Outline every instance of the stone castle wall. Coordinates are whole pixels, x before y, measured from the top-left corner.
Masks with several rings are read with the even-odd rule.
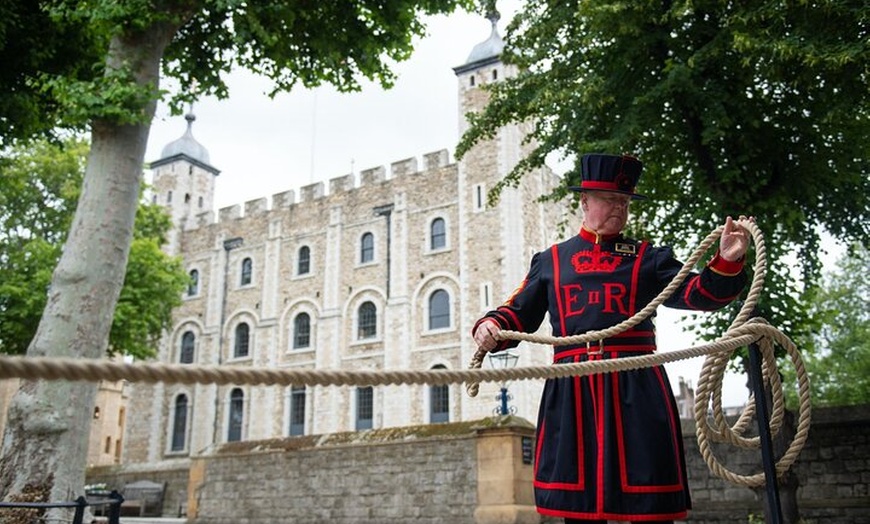
[[[531,468],[527,461],[533,435],[530,423],[511,417],[479,421],[229,444],[191,461],[188,487],[180,476],[158,467],[151,473],[141,469],[136,480],[169,480],[172,493],[187,492],[190,521],[199,524],[233,522],[248,524],[277,522],[276,518],[299,523],[336,523],[443,522],[477,524],[504,522],[555,522],[538,518],[532,509]],[[804,524],[870,524],[870,404],[848,408],[815,408],[808,440],[792,471],[798,482],[798,507]],[[703,524],[742,524],[763,519],[762,494],[713,476],[699,452],[692,422],[684,420],[683,435],[694,507],[687,522]],[[747,476],[762,470],[759,450],[715,450],[728,469]],[[111,482],[105,468],[89,473],[89,483],[98,477],[114,487],[133,479],[128,475]],[[163,513],[174,517],[176,501],[167,501]]]
[[[179,362],[182,335],[190,331],[196,338],[194,365],[360,370],[465,368],[474,351],[468,333],[478,316],[502,301],[522,279],[532,253],[560,240],[552,227],[565,219],[566,207],[535,201],[558,183],[558,177],[546,168],[533,173],[517,188],[507,188],[495,206],[485,200],[502,172],[519,159],[515,151],[521,136],[518,132],[474,148],[461,163],[450,163],[446,149],[362,171],[357,185],[352,174],[256,200],[199,215],[196,221],[186,221],[177,238],[177,251],[188,270],[199,273],[198,290],[174,311],[174,326],[161,343],[159,361]],[[230,393],[236,386],[135,384],[123,462],[136,464],[191,457],[225,441]],[[290,388],[244,387],[245,417],[242,441],[287,436]],[[305,434],[322,434],[354,429],[355,388],[329,388],[307,387]],[[375,428],[427,423],[430,406],[429,386],[390,386],[375,388]],[[484,384],[479,398],[469,399],[460,385],[449,387],[450,421],[472,420],[491,414],[498,384]],[[174,400],[181,394],[189,400],[189,436],[184,450],[170,450]],[[535,420],[541,381],[526,381],[511,387],[519,415]],[[428,328],[428,297],[438,289],[450,295],[450,326],[433,330]],[[358,339],[356,313],[363,300],[375,303],[378,311],[378,335],[373,339]],[[310,315],[312,342],[308,348],[293,348],[293,320],[300,312]],[[252,327],[249,356],[233,357],[234,329],[241,321]],[[529,344],[521,365],[549,364],[551,349]],[[432,250],[429,226],[436,218],[445,221],[446,246]],[[366,232],[374,235],[374,261],[359,262],[359,241]],[[246,257],[253,261],[252,283],[245,285],[239,283],[240,266]],[[311,270],[303,275],[297,270],[301,248],[309,249]],[[231,251],[223,247],[229,239],[242,239]]]

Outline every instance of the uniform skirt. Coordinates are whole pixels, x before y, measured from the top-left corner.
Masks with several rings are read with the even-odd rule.
[[[545,383],[538,417],[534,483],[537,508],[540,514],[581,519],[604,519],[638,521],[672,520],[684,518],[691,505],[687,479],[679,414],[666,372],[662,366],[588,376],[551,379]],[[556,364],[604,358],[619,358],[621,353],[604,351],[603,355],[580,354],[558,360]]]

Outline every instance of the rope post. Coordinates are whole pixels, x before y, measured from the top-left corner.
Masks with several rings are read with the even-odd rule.
[[[112,501],[109,505],[108,516],[108,524],[120,524],[120,508],[125,498],[117,491],[113,489],[109,496]]]
[[[82,524],[84,516],[85,509],[88,505],[87,499],[83,496],[79,496],[75,501],[75,510],[73,520],[73,524]]]
[[[748,345],[749,361],[749,377],[754,397],[759,433],[766,492],[769,510],[770,524],[781,524],[783,519],[778,487],[775,460],[773,449],[768,409],[762,374],[762,357],[759,345],[754,342]],[[757,316],[754,310],[752,317]]]

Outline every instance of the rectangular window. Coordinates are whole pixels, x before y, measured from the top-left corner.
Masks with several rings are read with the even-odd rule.
[[[289,434],[292,436],[304,435],[305,414],[306,391],[304,386],[294,386],[291,388],[290,401],[290,419]]]
[[[252,258],[246,258],[242,261],[241,272],[240,285],[243,286],[250,285],[252,282]]]
[[[481,284],[480,291],[480,296],[481,310],[486,311],[492,309],[492,285],[490,282],[486,282]]]
[[[373,425],[373,387],[361,387],[356,389],[356,430],[372,429]]]
[[[374,261],[374,234],[367,232],[362,236],[360,244],[360,263],[369,263]]]
[[[360,307],[358,311],[358,321],[357,338],[360,340],[375,338],[377,335],[377,311],[375,305],[369,301],[365,301]]]
[[[474,212],[479,212],[484,210],[486,206],[486,193],[485,188],[483,184],[477,184],[473,186],[473,201],[473,208]]]
[[[298,258],[297,275],[303,275],[310,273],[310,249],[308,246],[304,246],[299,249]]]
[[[430,397],[431,411],[430,418],[432,423],[440,423],[449,421],[449,387],[445,385],[430,386]]]

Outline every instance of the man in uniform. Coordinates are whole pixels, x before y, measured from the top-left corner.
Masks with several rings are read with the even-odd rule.
[[[537,509],[540,514],[563,517],[566,523],[617,520],[666,522],[685,518],[691,506],[677,406],[663,365],[635,370],[547,380],[543,391],[537,425],[534,482]],[[588,154],[581,157],[581,185],[569,188],[580,193],[583,221],[579,234],[534,255],[524,281],[505,303],[476,322],[472,332],[478,347],[495,352],[517,345],[518,341],[499,341],[494,337],[501,329],[534,333],[548,312],[553,336],[569,336],[610,327],[643,310],[670,282],[682,267],[669,247],[658,247],[622,236],[631,200],[645,197],[634,192],[643,167],[636,158],[625,155]],[[742,263],[748,246],[748,232],[727,216],[718,252],[700,273],[692,273],[664,304],[670,307],[693,310],[716,310],[737,298],[747,282]],[[655,352],[656,344],[653,319],[646,319],[632,329],[611,338],[589,344],[553,347],[555,364],[627,357]]]

